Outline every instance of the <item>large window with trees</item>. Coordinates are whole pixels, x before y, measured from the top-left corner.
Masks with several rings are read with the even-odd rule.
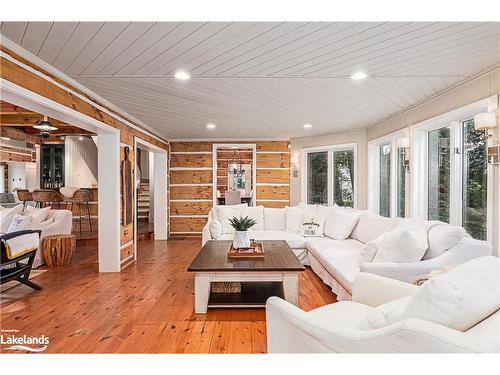
[[[302,201],[312,204],[334,205],[354,207],[356,199],[356,144],[343,145],[306,149],[302,149],[302,165],[307,166],[302,174]]]
[[[411,206],[412,216],[430,220],[437,220],[464,227],[473,238],[483,240],[491,240],[494,233],[488,231],[492,228],[493,212],[488,205],[493,190],[488,184],[494,184],[494,180],[488,177],[487,146],[488,136],[484,130],[476,130],[473,118],[476,114],[488,111],[491,97],[429,119],[412,127],[411,164],[412,181],[411,190]]]
[[[380,146],[380,155],[379,162],[380,160],[379,189],[379,214],[386,217],[391,217],[391,143]]]

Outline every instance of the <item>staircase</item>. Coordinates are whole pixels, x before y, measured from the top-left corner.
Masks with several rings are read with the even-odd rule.
[[[145,222],[149,221],[150,199],[149,180],[141,180],[138,187],[137,196],[137,220]]]

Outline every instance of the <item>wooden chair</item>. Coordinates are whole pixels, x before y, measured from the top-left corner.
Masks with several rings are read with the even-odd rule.
[[[33,201],[33,196],[31,192],[28,190],[20,189],[16,191],[17,195],[19,201],[23,202],[23,210],[25,209],[28,202]]]
[[[64,200],[66,203],[71,205],[70,209],[73,213],[73,206],[76,205],[78,214],[79,225],[80,235],[81,237],[82,231],[82,219],[87,219],[89,223],[90,231],[93,232],[92,223],[90,205],[89,203],[92,197],[90,191],[86,189],[80,189],[74,192],[73,197],[65,197]],[[86,207],[86,213],[87,214],[83,215],[83,208]]]
[[[234,205],[241,204],[241,193],[239,190],[233,191],[228,190],[225,194],[225,205]]]
[[[60,205],[63,200],[61,195],[55,190],[49,189],[40,189],[33,191],[32,196],[33,200],[38,208],[42,208],[47,205],[54,207],[55,203],[57,203],[57,208],[60,209]]]
[[[29,278],[36,253],[39,243],[41,230],[24,230],[7,234],[0,236],[1,253],[0,254],[0,285],[10,281],[15,280],[36,290],[40,290],[43,288],[28,279]],[[11,256],[7,243],[8,240],[25,235],[29,235],[37,232],[38,238],[38,244],[31,249],[23,252],[16,256]]]

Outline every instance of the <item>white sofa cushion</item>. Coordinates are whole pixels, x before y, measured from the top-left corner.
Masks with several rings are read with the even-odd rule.
[[[339,326],[344,328],[357,330],[361,322],[365,321],[367,315],[374,311],[374,308],[368,305],[349,301],[343,301],[330,304],[311,310],[308,314],[322,322],[325,327],[332,326],[332,327]]]
[[[360,217],[360,214],[354,210],[350,210],[338,207],[332,207],[328,212],[325,223],[324,230],[324,234],[329,237],[335,239],[339,240],[343,240],[349,237],[352,231],[358,222]]]
[[[360,266],[365,263],[371,263],[375,257],[377,253],[379,247],[384,235],[382,233],[382,235],[366,243],[360,257],[360,263],[359,261]]]
[[[438,221],[430,221],[426,223],[428,234],[428,249],[424,255],[423,259],[429,259],[434,258],[442,254],[446,251],[460,242],[466,234],[465,228],[451,225],[450,224]]]
[[[398,219],[387,218],[380,216],[370,212],[364,212],[360,217],[358,223],[351,234],[351,238],[358,240],[364,243],[366,243],[395,228],[398,222]]]
[[[336,240],[325,237],[321,238],[307,238],[306,247],[312,256],[314,256],[328,272],[350,292],[355,278],[359,271],[358,259],[364,248],[364,244],[356,240],[351,239],[343,240]]]
[[[411,262],[421,260],[428,247],[427,238],[427,232],[423,223],[416,220],[405,221],[392,230],[384,234],[380,242],[378,242],[378,247],[373,262]]]
[[[402,315],[401,319],[415,318],[429,321],[461,331],[465,331],[497,311],[500,307],[500,259],[491,256],[477,258],[457,266],[448,272],[432,278],[423,284],[416,293],[409,301]]]
[[[286,222],[286,230],[295,233],[299,233],[301,228],[302,221],[303,215],[303,211],[298,207],[292,207],[286,206],[285,208]]]
[[[7,231],[7,233],[12,233],[18,231],[30,229],[35,229],[33,226],[32,221],[32,217],[28,215],[29,216],[25,216],[20,214],[15,214],[11,222]]]
[[[272,240],[283,240],[287,242],[289,246],[293,249],[302,249],[306,248],[306,239],[298,234],[286,231],[278,231],[258,230],[254,230],[250,229],[249,232],[250,238],[257,241]],[[231,234],[223,234],[218,240],[233,240],[233,235]]]
[[[224,205],[215,207],[215,220],[219,220],[222,226],[222,230],[224,234],[228,233],[232,234],[234,233],[234,229],[231,225],[229,221],[232,217],[241,217],[245,208],[249,206],[245,202],[245,204],[226,206]]]
[[[51,207],[39,208],[41,209],[28,205],[27,204],[25,211],[25,215],[33,217],[32,218],[32,222],[35,224],[41,223],[41,222],[45,221],[51,209]]]
[[[285,209],[281,208],[270,208],[264,207],[264,229],[272,231],[284,231],[286,228],[286,220]]]
[[[252,219],[256,220],[256,224],[252,227],[252,229],[259,230],[263,230],[264,228],[264,206],[249,206],[244,209],[242,215],[243,217],[247,216]]]
[[[20,204],[13,207],[8,208],[2,207],[0,205],[0,233],[7,233],[12,220],[16,214],[20,214],[23,210],[23,206],[24,205]]]

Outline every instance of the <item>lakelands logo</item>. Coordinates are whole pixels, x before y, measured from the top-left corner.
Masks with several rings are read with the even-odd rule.
[[[2,346],[1,350],[18,351],[38,352],[42,352],[46,350],[48,346],[49,342],[49,338],[44,335],[38,336],[19,335],[19,330],[1,330],[0,339],[0,343]],[[8,347],[3,347],[5,345]]]

